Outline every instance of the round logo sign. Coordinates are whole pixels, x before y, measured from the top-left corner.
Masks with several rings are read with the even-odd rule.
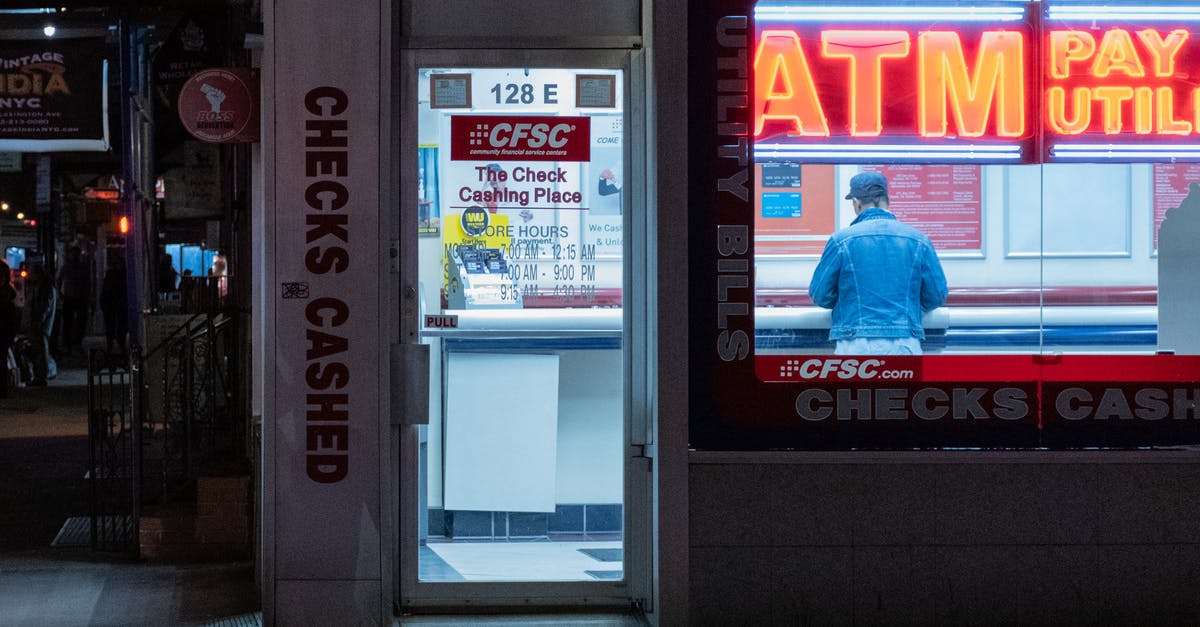
[[[463,210],[460,220],[462,231],[469,236],[477,237],[483,234],[486,230],[489,224],[489,213],[481,207],[477,206],[473,206]]]
[[[195,138],[210,142],[237,141],[246,130],[252,135],[257,135],[257,129],[247,128],[253,116],[254,102],[251,89],[241,72],[229,69],[214,68],[198,71],[182,87],[178,100],[179,117],[186,128]]]

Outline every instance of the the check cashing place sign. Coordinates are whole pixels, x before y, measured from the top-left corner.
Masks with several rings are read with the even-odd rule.
[[[1200,7],[1153,13],[1047,2],[821,4],[721,1],[691,15],[690,154],[690,335],[691,445],[701,449],[843,449],[1128,447],[1200,443],[1200,358],[1190,355],[927,355],[918,357],[755,354],[755,163],[785,162],[849,164],[1195,160],[1200,152],[1200,90],[1184,64],[1200,53]]]

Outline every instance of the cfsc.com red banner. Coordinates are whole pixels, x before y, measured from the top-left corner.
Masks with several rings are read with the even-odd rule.
[[[1097,446],[1118,447],[1177,445],[1200,442],[1200,355],[1097,356],[976,355],[911,357],[766,355],[755,357],[756,374],[763,382],[800,384],[789,386],[795,425],[806,425],[828,437],[829,430],[843,431],[842,440],[880,446],[950,441],[962,446],[990,446],[1003,445],[1065,447]],[[899,424],[909,424],[909,431],[892,434],[899,439],[889,443],[877,436]],[[1022,429],[1036,428],[1025,444],[1019,442]]]
[[[451,118],[451,159],[467,161],[535,161],[590,162],[590,117],[530,116],[503,116],[458,115]]]

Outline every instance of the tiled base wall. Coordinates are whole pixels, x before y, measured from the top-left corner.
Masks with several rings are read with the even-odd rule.
[[[967,455],[892,456],[875,463],[828,463],[819,455],[761,455],[763,461],[727,462],[712,454],[689,466],[689,624],[699,627],[734,625],[1144,625],[1200,625],[1200,457],[1191,452],[1045,454],[1040,457],[982,453]]]
[[[623,512],[621,504],[566,504],[557,506],[554,513],[531,512],[462,511],[433,508],[428,509],[429,536],[461,539],[481,538],[498,539],[547,538],[554,534],[602,534],[619,537],[622,531]]]

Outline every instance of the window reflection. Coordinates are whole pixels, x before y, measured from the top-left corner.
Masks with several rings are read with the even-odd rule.
[[[855,221],[854,201],[844,199],[852,177],[863,172],[879,172],[888,178],[892,214],[929,237],[944,269],[950,293],[944,305],[924,314],[924,354],[1073,352],[1082,353],[1195,353],[1194,312],[1200,309],[1195,273],[1200,195],[1200,167],[1186,164],[909,165],[818,165],[773,161],[756,165],[756,352],[760,354],[829,354],[836,349],[830,338],[833,315],[813,302],[808,289],[829,236]]]

